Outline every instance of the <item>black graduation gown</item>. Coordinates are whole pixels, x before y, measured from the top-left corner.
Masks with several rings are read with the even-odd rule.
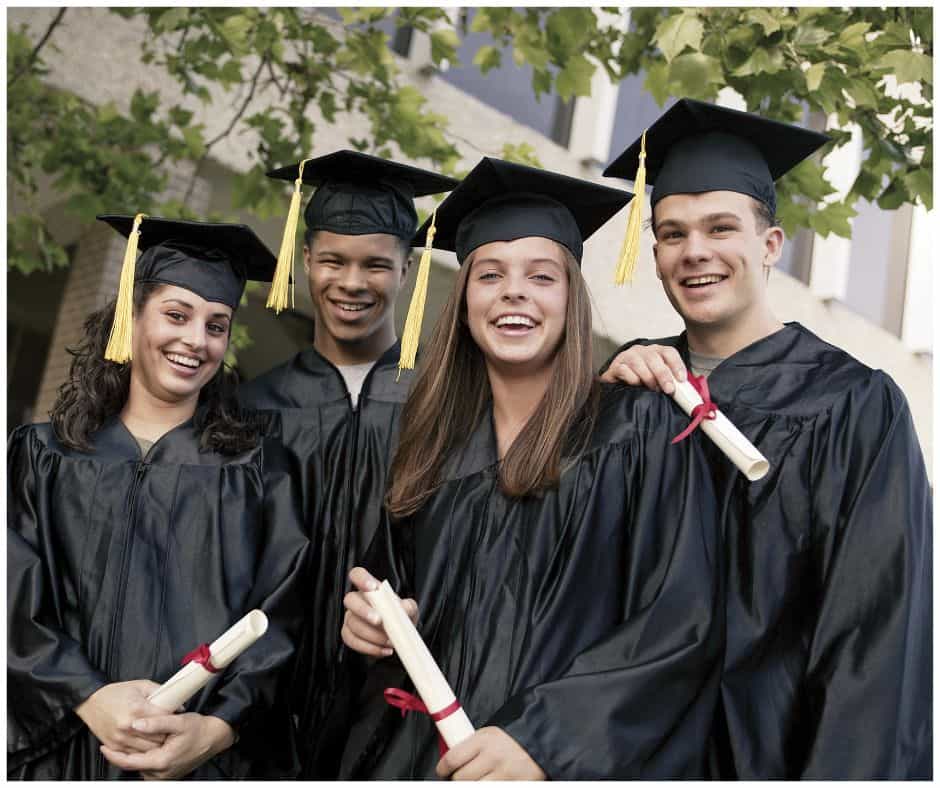
[[[931,777],[932,759],[932,502],[924,464],[905,397],[886,373],[869,368],[795,322],[724,360],[708,377],[709,390],[719,407],[771,462],[767,477],[750,484],[705,437],[697,436],[708,453],[723,519],[727,570],[727,641],[720,707],[712,742],[712,774],[724,778],[898,779]],[[675,346],[689,366],[687,339],[682,336],[637,342]]]
[[[405,370],[397,380],[400,345],[396,342],[377,362],[364,381],[355,410],[340,371],[312,347],[241,387],[239,394],[242,404],[265,413],[268,436],[283,442],[301,490],[303,516],[315,551],[309,574],[304,583],[305,628],[292,684],[291,701],[297,719],[302,765],[301,777],[317,779],[335,778],[350,722],[352,699],[360,681],[364,661],[343,646],[340,636],[344,612],[343,597],[349,585],[347,576],[369,546],[380,522],[387,475],[397,442],[399,419],[413,374]]]
[[[412,583],[420,611],[419,630],[474,726],[499,726],[520,743],[551,779],[652,778],[695,777],[705,772],[705,738],[715,712],[721,646],[720,569],[715,566],[719,542],[714,498],[704,456],[696,445],[669,446],[669,441],[688,421],[675,405],[644,392],[605,386],[602,408],[587,450],[564,470],[558,487],[537,498],[511,499],[497,490],[497,447],[489,413],[463,448],[445,464],[443,484],[415,516],[384,529],[401,560],[400,574]],[[364,694],[371,707],[362,713],[344,754],[344,777],[392,779],[433,778],[439,755],[434,725],[426,715],[410,714],[404,721],[397,710],[382,706],[382,688],[406,684],[399,662],[394,657],[376,662]],[[369,568],[384,572],[380,559]]]
[[[109,764],[99,752],[99,742],[72,709],[105,684],[144,678],[162,682],[176,672],[183,656],[202,642],[210,642],[253,608],[262,608],[270,618],[268,632],[186,705],[187,710],[216,716],[232,724],[239,736],[237,743],[193,772],[196,778],[246,777],[263,761],[265,773],[289,775],[297,773],[288,714],[274,705],[275,687],[294,648],[300,613],[298,580],[309,548],[291,489],[292,482],[276,445],[263,444],[234,458],[200,450],[191,420],[162,436],[142,459],[137,442],[116,417],[94,435],[92,453],[75,452],[58,443],[49,424],[23,426],[12,433],[8,448],[7,602],[8,606],[8,777],[20,779],[91,779],[135,776]]]

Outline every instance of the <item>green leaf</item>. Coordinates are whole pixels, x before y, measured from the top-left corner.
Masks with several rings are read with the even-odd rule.
[[[459,37],[455,31],[451,29],[442,29],[433,31],[430,36],[432,61],[436,64],[440,64],[441,60],[446,59],[452,64],[455,64],[457,60],[457,49],[460,45],[460,41]]]
[[[203,155],[205,148],[202,132],[202,124],[191,125],[181,130],[182,135],[190,155],[194,158],[198,158]]]
[[[905,183],[899,178],[895,178],[890,182],[888,186],[877,199],[877,205],[884,210],[895,210],[903,205],[910,200],[910,195],[907,190]]]
[[[597,27],[597,19],[593,11],[586,7],[562,7],[555,10],[549,15],[545,25],[546,34],[550,49],[557,62],[565,62],[568,57],[582,52],[584,47]]]
[[[706,99],[714,97],[717,93],[716,86],[723,85],[724,81],[724,75],[720,62],[715,58],[699,53],[690,53],[675,58],[669,66],[669,82],[670,92],[674,95],[686,95],[690,97]]]
[[[815,47],[828,41],[831,36],[831,32],[823,28],[812,25],[805,25],[797,28],[792,40],[793,44],[798,47]]]
[[[669,65],[663,61],[657,61],[647,69],[644,84],[644,88],[649,92],[661,108],[670,96],[668,85],[669,81]]]
[[[484,45],[478,49],[473,58],[473,64],[477,66],[484,75],[492,69],[501,66],[501,54],[499,49],[491,45]]]
[[[928,211],[932,209],[932,198],[933,194],[932,177],[932,168],[928,167],[921,167],[907,173],[903,178],[904,183],[908,190],[914,197],[918,198]]]
[[[862,79],[853,79],[847,90],[848,93],[858,107],[878,108],[879,96],[869,81]]]
[[[888,52],[883,55],[872,65],[876,68],[887,69],[896,76],[899,83],[909,83],[924,82],[932,85],[932,56],[907,50],[896,49]]]
[[[759,48],[754,50],[750,58],[732,72],[732,75],[741,77],[763,73],[776,73],[786,68],[782,51],[777,48],[768,49],[764,48]]]
[[[702,20],[693,12],[683,12],[668,17],[658,26],[653,41],[660,49],[667,62],[670,62],[688,46],[695,50],[700,49],[704,28]]]
[[[857,211],[842,202],[836,202],[826,206],[809,216],[810,227],[816,232],[825,237],[832,233],[845,238],[852,238],[851,225],[849,220],[857,215]]]
[[[819,62],[812,65],[804,72],[807,88],[810,92],[815,92],[819,87],[826,69],[826,62]]]
[[[591,82],[596,67],[582,55],[578,55],[569,59],[565,66],[559,73],[556,80],[556,89],[560,98],[567,100],[574,96],[591,96]]]
[[[865,40],[864,36],[870,29],[872,25],[868,22],[859,22],[850,25],[842,30],[839,34],[838,41],[845,46],[854,48],[864,45]]]
[[[251,19],[247,15],[241,14],[235,14],[227,18],[222,25],[222,34],[231,48],[239,53],[243,53],[247,46],[248,34],[253,24]]]
[[[767,8],[754,8],[747,11],[745,15],[746,19],[751,23],[759,24],[763,29],[765,36],[769,36],[781,29],[780,23]]]
[[[153,26],[155,32],[161,32],[176,29],[180,24],[188,19],[190,13],[190,9],[185,7],[173,7],[160,14]]]
[[[550,93],[552,89],[552,73],[546,69],[534,69],[532,79],[533,90],[537,100],[539,100],[541,95]]]

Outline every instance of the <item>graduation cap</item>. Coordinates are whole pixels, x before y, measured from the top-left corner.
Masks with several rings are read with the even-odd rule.
[[[296,229],[300,215],[301,185],[305,183],[318,187],[303,213],[308,230],[323,230],[345,235],[357,235],[377,233],[391,234],[408,241],[417,226],[417,215],[414,205],[414,198],[452,190],[459,181],[423,169],[350,150],[342,150],[324,156],[308,159],[267,173],[268,177],[295,182],[295,186],[278,260],[278,266],[267,305],[278,312],[287,305],[287,282],[294,258]]]
[[[636,192],[640,195],[647,182],[654,185],[650,205],[671,194],[685,194],[724,190],[746,194],[767,205],[773,214],[776,209],[775,181],[827,142],[828,136],[811,130],[744,112],[686,98],[678,101],[604,170],[604,176],[634,178]],[[633,206],[616,279],[620,285],[631,276],[637,254],[642,200],[636,200]]]
[[[122,267],[114,321],[105,354],[106,359],[120,363],[132,360],[131,331],[133,319],[133,289],[136,282],[143,282],[175,285],[192,291],[207,301],[226,304],[234,310],[238,305],[247,280],[271,281],[276,263],[275,257],[251,229],[243,224],[215,223],[167,219],[139,214],[132,215],[100,215],[96,218],[108,224],[128,239]],[[143,251],[137,260],[138,250]]]
[[[440,205],[418,232],[413,242],[416,246],[422,236],[426,236],[425,249],[403,335],[400,368],[413,368],[423,316],[432,247],[455,252],[461,265],[473,250],[487,243],[498,241],[511,241],[526,237],[545,237],[564,245],[580,264],[583,252],[583,242],[631,200],[631,193],[553,172],[485,156]]]

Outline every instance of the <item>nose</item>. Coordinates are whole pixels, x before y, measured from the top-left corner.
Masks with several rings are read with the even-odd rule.
[[[344,265],[341,273],[338,284],[340,288],[350,293],[360,292],[365,289],[365,280],[361,267],[357,265]]]
[[[208,326],[205,322],[198,320],[190,320],[187,327],[188,329],[182,340],[185,345],[195,353],[199,353],[206,347],[207,341]]]
[[[523,273],[510,272],[504,277],[503,291],[501,295],[501,300],[511,303],[523,302],[527,300],[526,284],[527,280]]]
[[[687,235],[683,251],[683,256],[686,262],[695,263],[705,262],[711,258],[712,252],[705,235],[697,230],[693,230]]]

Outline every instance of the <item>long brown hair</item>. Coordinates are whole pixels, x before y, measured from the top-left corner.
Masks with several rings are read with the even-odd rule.
[[[492,395],[484,357],[472,337],[466,319],[466,290],[473,259],[472,252],[462,265],[455,286],[439,318],[425,353],[419,362],[415,381],[403,410],[401,439],[391,467],[386,505],[391,516],[399,519],[415,513],[436,489],[444,460],[471,434],[485,414]],[[564,456],[578,453],[590,435],[597,409],[598,392],[593,365],[590,297],[575,258],[561,243],[569,284],[564,333],[554,359],[555,372],[541,401],[501,461],[499,472],[500,489],[510,497],[524,497],[558,485]]]
[[[69,377],[61,387],[50,414],[52,426],[59,441],[70,448],[87,452],[93,450],[89,438],[111,418],[119,414],[128,397],[130,384],[130,365],[116,363],[103,359],[114,317],[115,301],[89,315],[84,324],[84,336],[76,347],[66,349],[73,356]],[[237,377],[223,362],[213,377],[201,390],[193,423],[199,435],[200,449],[215,451],[225,454],[238,454],[256,446],[260,439],[260,427],[243,413],[236,397]],[[134,290],[134,315],[138,315],[151,296],[164,285],[157,283],[136,283]]]

